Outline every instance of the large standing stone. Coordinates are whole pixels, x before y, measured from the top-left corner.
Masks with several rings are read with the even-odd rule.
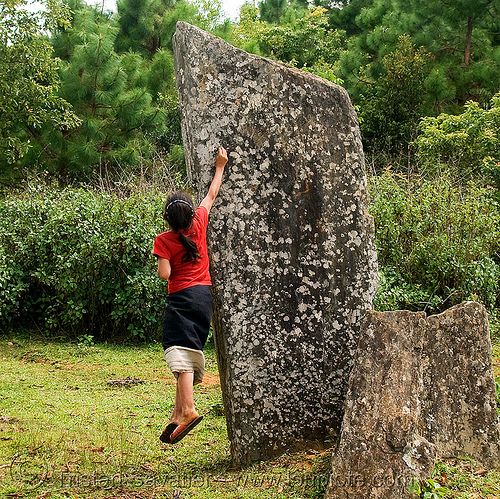
[[[182,127],[187,166],[197,193],[203,196],[211,180],[216,149],[220,144],[228,148],[230,158],[221,192],[210,217],[209,231],[215,311],[214,324],[220,374],[233,460],[240,465],[272,456],[288,448],[301,448],[329,437],[329,429],[340,427],[347,382],[358,337],[361,317],[370,308],[378,280],[373,220],[367,212],[368,199],[361,141],[356,115],[345,90],[313,75],[244,52],[203,31],[185,23],[178,23],[174,39],[177,84],[182,114]]]
[[[423,312],[415,313],[406,311],[386,312],[367,311],[349,383],[345,414],[339,444],[332,458],[332,473],[326,496],[327,499],[342,499],[349,497],[360,499],[402,499],[408,497],[408,487],[412,478],[425,478],[430,476],[435,457],[470,456],[482,465],[495,466],[499,463],[499,437],[494,378],[491,363],[491,347],[486,309],[480,304],[468,302],[456,306],[441,314],[427,318]]]

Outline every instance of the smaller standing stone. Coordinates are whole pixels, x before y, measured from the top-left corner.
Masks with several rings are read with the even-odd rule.
[[[499,464],[499,437],[495,383],[491,363],[491,344],[488,319],[486,309],[481,304],[473,302],[465,302],[437,315],[428,318],[422,360],[424,368],[423,418],[426,426],[424,435],[436,445],[440,457],[463,455],[470,457],[483,466],[494,467]]]
[[[434,465],[435,447],[422,436],[421,400],[422,370],[420,359],[426,313],[415,313],[403,311],[382,313],[369,310],[366,315],[352,373],[350,377],[345,416],[343,421],[339,446],[332,459],[332,472],[325,499],[360,498],[406,498],[412,477],[428,477]]]
[[[339,445],[332,459],[332,473],[325,499],[355,498],[360,499],[406,499],[412,478],[429,478],[436,457],[468,456],[483,466],[494,467],[498,465],[500,453],[496,393],[491,362],[491,346],[486,309],[478,303],[467,302],[456,306],[441,314],[427,318],[423,312],[414,313],[408,311],[382,312],[368,311],[361,329],[361,335],[349,383],[345,416],[343,420]]]

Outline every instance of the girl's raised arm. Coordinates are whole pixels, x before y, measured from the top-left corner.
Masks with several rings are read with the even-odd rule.
[[[218,154],[216,158],[216,163],[215,167],[216,169],[215,174],[207,194],[199,206],[204,206],[207,210],[208,213],[210,213],[211,208],[218,194],[222,181],[222,177],[225,166],[228,160],[227,151],[223,147],[219,147]]]

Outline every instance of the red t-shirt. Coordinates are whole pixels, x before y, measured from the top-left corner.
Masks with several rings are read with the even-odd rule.
[[[170,261],[171,269],[171,273],[168,283],[168,292],[173,293],[192,286],[199,285],[212,285],[209,270],[209,262],[207,250],[207,246],[206,233],[208,221],[208,213],[206,207],[200,206],[196,210],[192,225],[189,229],[182,231],[186,236],[191,238],[196,244],[201,257],[194,262],[183,262],[186,252],[179,240],[179,235],[171,231],[165,232],[160,234],[155,238],[153,252],[155,256],[164,258]]]

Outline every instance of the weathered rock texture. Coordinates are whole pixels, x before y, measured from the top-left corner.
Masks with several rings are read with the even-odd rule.
[[[483,306],[474,302],[468,302],[452,308],[442,314],[428,317],[424,340],[422,360],[424,372],[424,391],[422,395],[424,428],[426,438],[436,444],[439,455],[443,457],[465,455],[473,458],[484,466],[491,467],[499,465],[499,457],[496,391],[491,362],[491,345],[487,312]]]
[[[468,301],[439,315],[427,318],[424,312],[413,313],[406,311],[384,312],[367,311],[350,379],[339,445],[332,459],[332,473],[326,495],[327,499],[357,498],[362,499],[402,499],[408,497],[408,488],[412,478],[426,478],[430,476],[436,456],[443,457],[462,455],[470,456],[483,465],[495,466],[499,463],[498,429],[488,321],[484,306]]]
[[[413,477],[428,477],[432,469],[435,457],[435,447],[423,438],[423,429],[421,396],[423,381],[421,358],[425,313],[415,313],[403,311],[381,313],[369,311],[364,322],[358,350],[350,380],[345,413],[339,446],[332,459],[332,472],[326,498],[407,498],[409,483]]]
[[[219,198],[210,216],[209,232],[215,311],[214,325],[219,365],[233,460],[239,464],[273,456],[288,448],[304,447],[328,438],[329,430],[340,426],[347,383],[360,328],[360,319],[371,306],[378,279],[373,221],[367,212],[368,200],[361,141],[357,119],[347,94],[343,89],[317,77],[238,50],[219,39],[185,23],[178,23],[174,41],[177,85],[182,113],[182,127],[187,165],[198,195],[203,196],[211,180],[216,149],[220,144],[228,148],[230,158]]]

